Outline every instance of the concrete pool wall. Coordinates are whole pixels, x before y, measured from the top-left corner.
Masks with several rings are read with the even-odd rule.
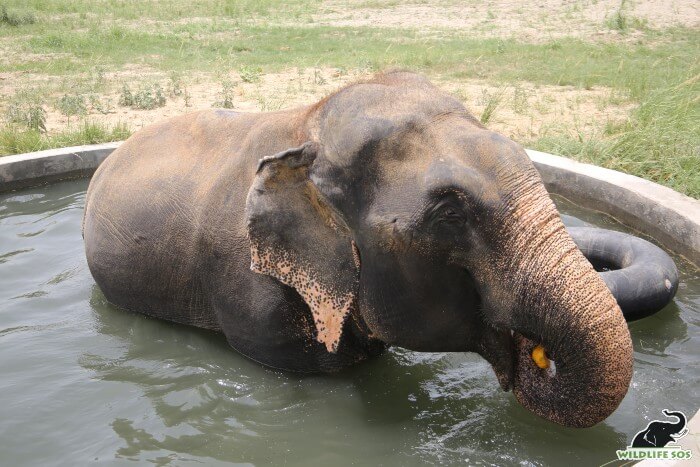
[[[577,162],[563,157],[532,150],[526,150],[541,175],[547,189],[584,207],[609,214],[625,224],[653,238],[669,249],[683,256],[696,265],[700,265],[700,202],[671,189],[637,177],[612,170]],[[9,191],[67,179],[89,177],[106,157],[122,143],[117,142],[49,150],[17,155],[0,157],[0,192]]]

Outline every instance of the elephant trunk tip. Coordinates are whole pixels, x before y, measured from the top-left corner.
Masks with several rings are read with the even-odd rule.
[[[568,427],[583,428],[592,426],[604,420],[616,409],[627,391],[632,371],[624,362],[604,364],[602,360],[607,360],[611,355],[600,354],[587,359],[574,352],[567,352],[552,345],[552,351],[544,345],[516,333],[516,348],[517,354],[513,392],[519,402],[526,408],[538,415],[551,421]]]
[[[515,291],[520,301],[506,324],[515,330],[516,361],[514,395],[523,406],[541,417],[565,426],[582,428],[592,426],[606,419],[618,406],[628,391],[633,369],[633,354],[631,337],[623,315],[615,299],[599,275],[581,253],[563,228],[557,228],[558,218],[553,218],[547,228],[549,235],[542,243],[541,252],[518,264],[516,270],[519,287]]]

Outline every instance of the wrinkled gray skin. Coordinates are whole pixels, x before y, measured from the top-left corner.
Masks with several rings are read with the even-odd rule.
[[[421,76],[396,71],[347,87],[312,106],[267,114],[240,114],[224,111],[202,111],[169,120],[139,131],[113,153],[97,171],[88,190],[83,231],[90,270],[109,301],[127,309],[170,320],[223,332],[234,349],[266,365],[292,371],[334,371],[381,352],[387,344],[421,351],[476,351],[492,364],[502,388],[512,389],[519,402],[540,416],[567,426],[586,427],[603,420],[617,407],[627,391],[632,372],[632,349],[629,331],[613,296],[566,232],[537,172],[520,146],[480,125],[457,100],[439,91]],[[529,355],[538,343],[557,367],[539,368]]]

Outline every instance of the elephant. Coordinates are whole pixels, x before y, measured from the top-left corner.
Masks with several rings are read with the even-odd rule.
[[[674,417],[678,419],[677,423],[657,421],[651,422],[645,429],[636,434],[633,440],[632,447],[637,448],[658,448],[665,447],[668,443],[677,439],[685,435],[684,429],[686,426],[686,417],[682,412],[663,410],[663,414],[669,417]]]
[[[277,370],[310,373],[331,373],[383,353],[388,345],[426,352],[477,352],[491,365],[502,390],[513,392],[519,404],[545,419],[570,427],[590,427],[611,415],[626,394],[632,377],[632,345],[628,327],[613,295],[567,233],[537,171],[521,146],[479,123],[458,100],[434,86],[425,76],[405,71],[389,71],[349,85],[311,105],[268,113],[241,113],[217,108],[185,114],[141,129],[114,151],[96,171],[87,190],[83,234],[89,270],[108,301],[123,309],[223,333],[231,347],[250,359]]]

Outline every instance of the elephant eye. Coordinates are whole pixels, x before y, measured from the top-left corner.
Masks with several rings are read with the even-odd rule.
[[[448,218],[452,218],[459,217],[459,215],[455,209],[450,207],[448,207],[442,212],[443,217]]]
[[[453,206],[445,206],[440,210],[439,217],[439,221],[444,223],[455,224],[460,224],[465,221],[465,217],[463,212],[457,208]]]

